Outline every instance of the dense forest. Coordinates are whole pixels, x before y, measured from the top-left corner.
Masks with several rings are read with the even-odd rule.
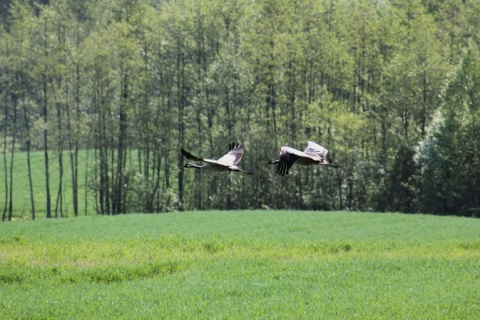
[[[0,1],[0,143],[2,178],[0,190],[3,220],[10,220],[16,204],[13,200],[15,155],[26,152],[28,161],[23,171],[28,174],[31,204],[28,210],[35,219],[35,203],[45,202],[45,217],[55,217],[67,205],[62,198],[68,192],[70,212],[79,215],[79,185],[86,184],[96,203],[92,210],[100,214],[218,209],[284,209],[389,211],[479,216],[480,208],[480,0],[173,0],[27,1]],[[309,140],[322,144],[341,168],[293,166],[289,175],[280,178],[267,160],[277,158],[282,145],[303,150]],[[203,157],[218,157],[228,151],[229,142],[241,142],[246,150],[240,166],[256,172],[253,176],[235,173],[214,174],[195,169],[181,169],[187,160],[180,153],[181,146]],[[43,176],[32,176],[30,156],[33,152],[42,152]],[[79,175],[79,155],[87,151],[90,158],[88,176]],[[44,179],[45,199],[35,199],[32,180]],[[65,184],[64,173],[68,166],[71,184]]]

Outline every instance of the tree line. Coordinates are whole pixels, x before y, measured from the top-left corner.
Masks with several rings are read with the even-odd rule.
[[[79,184],[86,184],[95,201],[95,212],[109,215],[132,212],[165,212],[174,210],[249,209],[373,210],[477,216],[480,211],[479,115],[480,75],[480,2],[460,0],[238,0],[226,1],[202,0],[1,1],[0,54],[0,128],[1,132],[3,220],[11,220],[14,209],[13,194],[15,154],[26,153],[31,215],[35,219],[35,202],[29,154],[42,151],[46,197],[46,217],[62,216],[65,192],[71,193],[73,215],[79,215]],[[290,175],[280,178],[266,162],[277,157],[282,145],[303,149],[309,139],[326,147],[340,168],[292,168]],[[179,152],[181,146],[206,157],[225,154],[230,142],[241,142],[247,151],[240,165],[257,172],[252,176],[229,174],[206,174],[198,170],[182,170],[185,160]],[[79,154],[88,151],[92,164],[86,177],[79,176]],[[66,187],[64,172],[68,166],[72,186]]]

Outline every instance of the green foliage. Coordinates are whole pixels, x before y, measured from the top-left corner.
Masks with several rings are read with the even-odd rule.
[[[26,318],[201,318],[249,318],[276,317],[301,318],[334,317],[339,314],[346,317],[402,319],[406,318],[477,318],[480,313],[476,296],[478,285],[478,264],[480,244],[478,237],[479,221],[465,218],[368,213],[293,211],[218,211],[214,212],[191,212],[157,215],[127,215],[112,217],[82,217],[58,220],[40,219],[35,222],[20,222],[0,225],[0,284],[2,316]]]
[[[279,208],[426,211],[441,212],[419,203],[437,203],[435,194],[419,188],[416,180],[428,179],[428,170],[412,171],[411,152],[425,138],[439,105],[461,105],[462,86],[453,84],[448,77],[468,59],[468,49],[479,45],[478,4],[474,1],[447,0],[443,1],[402,0],[398,1],[270,1],[235,0],[225,3],[209,0],[148,1],[140,0],[92,1],[61,1],[32,5],[24,1],[13,1],[2,15],[0,35],[0,149],[5,155],[0,163],[2,186],[9,183],[11,165],[6,156],[10,149],[55,152],[44,165],[42,176],[49,170],[52,203],[64,203],[62,193],[71,193],[70,210],[78,214],[78,202],[85,200],[77,191],[79,184],[79,149],[92,150],[92,166],[88,178],[97,213],[156,212],[189,209]],[[180,146],[206,157],[220,157],[232,141],[243,143],[247,150],[241,166],[258,173],[251,177],[210,175],[177,170],[186,163],[179,153]],[[277,155],[282,145],[303,149],[308,139],[325,146],[342,169],[293,167],[290,176],[281,179],[264,163]],[[461,121],[466,126],[461,139],[445,140],[447,144],[463,143],[475,151],[476,117],[472,112],[464,112]],[[472,176],[477,176],[474,151],[457,167]],[[14,216],[23,216],[18,207],[26,207],[27,199],[15,204]],[[2,187],[0,200],[9,203],[10,191]],[[22,180],[23,190],[13,189],[12,200],[29,188]],[[474,212],[476,201],[468,207],[456,212]],[[471,85],[469,99],[474,102],[476,86]],[[463,201],[461,193],[457,193],[453,208]],[[67,171],[73,183],[66,184]],[[472,76],[467,85],[476,81]]]
[[[419,162],[423,167],[421,210],[439,212],[447,214],[455,210],[464,215],[479,216],[479,205],[478,192],[480,185],[478,166],[480,165],[478,151],[480,147],[478,136],[480,132],[478,95],[480,88],[480,61],[478,49],[473,48],[468,51],[462,63],[450,80],[444,94],[444,104],[440,114],[438,123],[430,129],[429,136],[423,144],[420,151]]]

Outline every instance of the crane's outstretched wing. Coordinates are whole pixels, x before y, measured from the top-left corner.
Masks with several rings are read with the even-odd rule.
[[[309,154],[314,154],[319,156],[323,159],[325,159],[327,158],[328,150],[322,146],[314,142],[310,141],[308,141],[307,148],[302,152]]]
[[[290,147],[282,147],[281,150],[278,165],[277,163],[276,173],[277,173],[282,176],[288,174],[289,170],[296,160],[301,156],[303,156],[301,151],[295,149]]]
[[[311,155],[317,155],[321,158],[322,162],[321,165],[328,165],[334,167],[342,167],[339,165],[334,165],[331,157],[328,153],[328,150],[322,146],[314,142],[310,141],[308,141],[308,143],[307,147],[304,152],[305,153]]]
[[[216,161],[216,162],[229,166],[235,166],[239,163],[242,158],[244,153],[244,149],[243,148],[240,144],[236,143],[230,143],[229,148],[229,152]]]

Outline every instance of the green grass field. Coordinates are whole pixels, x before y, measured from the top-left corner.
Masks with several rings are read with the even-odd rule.
[[[225,212],[194,212],[148,215],[100,216],[4,223],[0,227],[0,319],[322,319],[475,319],[480,317],[480,220],[456,217],[338,212],[256,211],[229,211]]]
[[[27,152],[16,152],[15,157],[13,175],[13,213],[14,219],[31,219],[30,190],[28,179],[27,160]],[[42,219],[46,214],[46,179],[44,163],[44,155],[42,151],[31,152],[32,179],[36,216]],[[79,215],[83,215],[87,212],[91,213],[95,211],[95,204],[93,194],[88,192],[87,184],[89,183],[85,178],[87,171],[93,171],[93,156],[92,152],[87,156],[87,151],[80,151],[79,156],[78,179]],[[63,159],[64,166],[63,179],[63,211],[64,216],[73,216],[72,176],[70,162],[70,156],[68,152],[63,152]],[[59,178],[58,153],[50,152],[50,186],[52,206],[52,211],[54,210],[59,186]],[[0,209],[3,210],[5,203],[5,168],[2,154],[2,159],[0,162]],[[9,170],[10,154],[7,154],[7,170]],[[87,158],[89,163],[87,167]]]

